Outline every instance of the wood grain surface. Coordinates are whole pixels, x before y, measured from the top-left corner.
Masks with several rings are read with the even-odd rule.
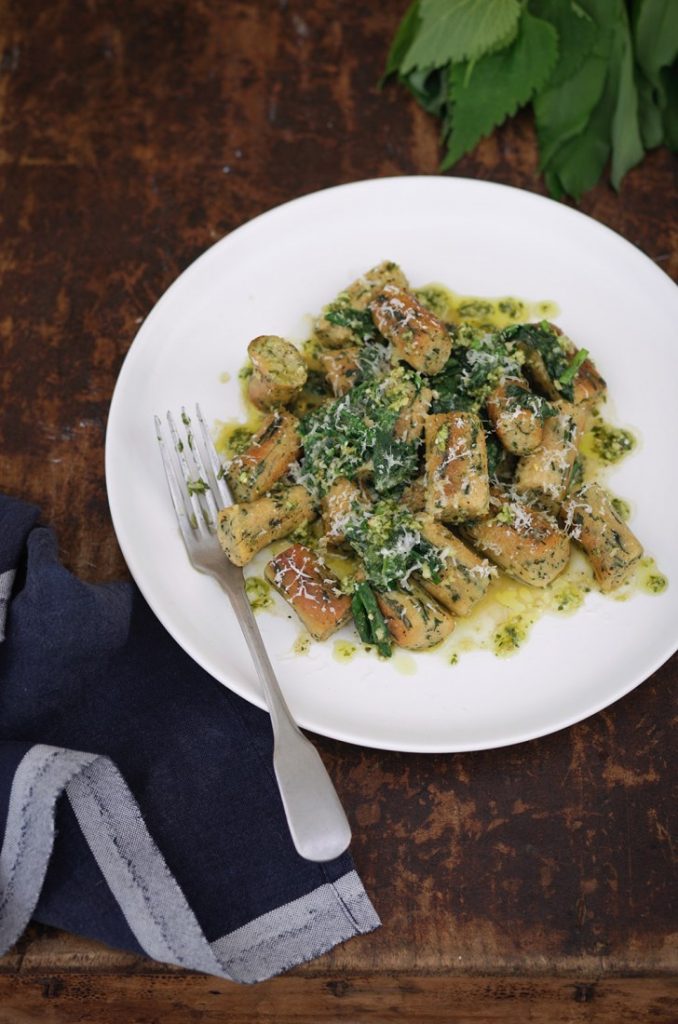
[[[356,0],[225,2],[214,0],[0,0],[0,183],[2,189],[0,267],[0,488],[35,502],[58,531],[63,561],[86,579],[111,580],[127,574],[108,515],[103,467],[105,420],[116,375],[139,324],[178,273],[215,240],[264,210],[315,189],[367,177],[436,172],[440,156],[436,124],[397,87],[375,87],[405,0],[365,6]],[[673,1021],[678,1018],[675,855],[672,843],[675,688],[678,660],[675,656],[647,682],[610,709],[566,731],[509,749],[450,756],[417,756],[365,750],[324,739],[317,741],[355,828],[355,862],[384,926],[281,978],[248,989],[172,969],[36,925],[0,963],[0,1024],[40,1021],[291,1021],[469,1021]],[[675,160],[660,148],[628,176],[619,195],[602,183],[580,204],[583,210],[629,239],[676,278]],[[521,115],[481,144],[454,172],[543,192],[531,120]]]

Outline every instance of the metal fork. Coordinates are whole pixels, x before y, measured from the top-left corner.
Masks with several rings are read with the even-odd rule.
[[[220,546],[216,533],[218,509],[232,503],[225,479],[224,468],[216,451],[200,408],[196,404],[196,416],[199,426],[198,435],[194,434],[189,416],[182,408],[183,440],[172,413],[166,413],[173,453],[166,442],[160,417],[155,417],[156,431],[172,501],[189,559],[194,568],[215,578],[228,596],[245,638],[262,685],[271,718],[274,741],[273,765],[293,843],[301,856],[312,861],[326,861],[339,855],[347,848],[351,837],[350,826],[333,785],[318,752],[298,728],[289,711],[262,640],[259,629],[245,592],[243,572],[229,561]]]

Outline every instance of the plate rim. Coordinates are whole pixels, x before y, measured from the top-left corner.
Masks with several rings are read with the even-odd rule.
[[[149,592],[122,524],[122,515],[114,489],[111,485],[115,426],[126,380],[143,346],[148,323],[159,314],[158,308],[168,296],[200,270],[201,266],[236,235],[244,235],[281,211],[302,205],[329,193],[345,192],[358,188],[409,185],[431,182],[448,187],[508,193],[528,202],[539,201],[569,220],[584,221],[618,246],[620,242],[627,255],[641,260],[646,270],[652,269],[661,287],[676,286],[670,276],[636,245],[590,215],[538,193],[502,183],[473,178],[437,175],[391,175],[328,186],[293,198],[262,211],[216,240],[181,271],[156,300],[138,328],[121,363],[111,397],[105,436],[105,481],[110,513],[115,535],[131,576],[151,610],[179,646],[215,680],[254,705],[267,710],[264,698],[214,676],[207,664],[207,660],[190,640],[179,639]],[[651,661],[651,666],[634,675],[630,682],[581,711],[559,719],[551,728],[537,727],[522,732],[516,731],[506,738],[442,744],[399,743],[357,737],[344,729],[305,723],[299,715],[302,728],[332,739],[367,748],[406,753],[439,754],[499,749],[552,735],[585,720],[613,705],[656,673],[678,651],[678,632]]]

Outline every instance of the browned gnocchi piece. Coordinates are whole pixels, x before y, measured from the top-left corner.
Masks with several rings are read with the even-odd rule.
[[[336,303],[336,307],[361,311],[365,310],[374,297],[387,285],[393,285],[407,290],[408,284],[407,279],[398,265],[391,261],[385,261],[364,274],[347,287],[340,295]],[[355,337],[350,328],[327,319],[327,310],[315,321],[314,334],[321,344],[330,348],[341,348],[355,344]]]
[[[420,518],[419,522],[422,535],[443,553],[444,567],[437,582],[418,576],[419,584],[442,605],[457,616],[466,616],[485,594],[490,583],[497,570],[484,559],[480,557],[447,529],[429,518]]]
[[[578,368],[572,381],[573,405],[591,404],[603,396],[607,386],[592,360],[587,357]],[[528,374],[540,390],[552,400],[556,400],[562,397],[562,392],[557,382],[550,375],[543,357],[535,347],[527,345],[524,349],[525,361],[524,366]],[[579,350],[572,340],[555,323],[544,324],[559,340],[560,347],[570,363],[575,359]]]
[[[569,535],[579,543],[588,557],[601,590],[608,593],[619,587],[630,575],[643,553],[643,547],[628,526],[617,514],[606,493],[598,484],[588,484],[563,503],[559,517]]]
[[[377,601],[389,631],[396,644],[404,648],[415,650],[425,649],[435,646],[451,634],[454,629],[454,617],[442,607],[419,586],[413,584],[410,592],[394,590],[376,594]]]
[[[416,298],[398,287],[386,285],[371,303],[369,307],[378,330],[392,345],[395,357],[407,363],[415,369],[427,374],[435,374],[440,372],[449,358],[452,345],[450,334],[445,323],[418,302]]]
[[[300,393],[307,379],[307,367],[301,354],[290,342],[280,337],[263,335],[253,339],[248,346],[248,352],[252,367],[252,373],[249,379],[248,390],[249,398],[257,408],[266,410],[286,405]]]
[[[394,436],[400,440],[407,442],[416,441],[421,437],[425,427],[427,412],[432,400],[432,389],[423,386],[413,397],[410,403],[402,409],[394,426]]]
[[[346,541],[345,531],[348,520],[354,508],[363,501],[362,492],[357,484],[345,478],[338,478],[331,486],[329,490],[322,500],[323,521],[325,529],[325,538],[330,545],[339,546]]]
[[[237,502],[247,502],[252,501],[264,494],[279,480],[284,476],[292,462],[298,458],[301,450],[301,443],[297,428],[299,422],[290,413],[274,412],[265,419],[259,431],[254,435],[248,448],[232,459],[227,472],[227,481],[232,494]]]
[[[351,598],[341,592],[338,580],[311,550],[300,544],[295,544],[276,555],[265,567],[265,577],[291,605],[308,631],[315,640],[321,641],[326,639],[342,626],[351,616]]]
[[[409,286],[408,280],[399,265],[392,261],[384,261],[378,265],[372,268],[353,282],[345,291],[342,296],[350,307],[360,310],[365,310],[380,291],[386,286],[392,286],[402,289],[407,290]]]
[[[527,383],[519,378],[506,378],[491,392],[486,401],[487,413],[498,437],[505,449],[515,455],[525,455],[531,453],[541,445],[543,432],[543,418],[529,402],[530,391]]]
[[[578,451],[578,444],[583,426],[583,412],[575,406],[561,400],[553,403],[557,411],[556,415],[547,418],[544,423],[541,446],[535,451],[519,459],[515,475],[515,490],[521,494],[532,492],[540,494],[558,504],[563,498],[567,490]]]
[[[346,394],[357,383],[360,376],[360,349],[354,346],[346,348],[326,351],[322,358],[323,373],[335,397],[340,397]]]
[[[475,414],[466,412],[452,412],[427,416],[425,430],[426,440],[427,512],[435,519],[455,523],[477,518],[487,514],[489,507],[489,480],[485,434],[480,420]]]
[[[401,496],[401,503],[412,512],[417,513],[425,510],[426,505],[427,487],[425,474],[423,474],[406,486]]]
[[[483,520],[465,524],[461,529],[463,537],[472,543],[477,550],[490,559],[510,575],[534,587],[543,588],[552,582],[567,566],[570,553],[570,544],[568,539],[558,528],[556,523],[545,513],[520,503],[507,499],[496,514]]]

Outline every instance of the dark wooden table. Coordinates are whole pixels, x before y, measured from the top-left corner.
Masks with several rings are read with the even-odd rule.
[[[216,239],[271,206],[316,189],[365,177],[437,172],[437,126],[396,87],[381,93],[374,87],[405,0],[364,7],[355,0],[229,2],[190,0],[1,0],[0,5],[0,179],[2,186],[0,425],[0,484],[3,490],[38,502],[58,531],[64,562],[87,579],[116,579],[127,574],[108,516],[103,467],[104,434],[110,395],[121,363],[140,321],[179,272]],[[676,918],[672,895],[672,692],[678,665],[675,657],[645,684],[607,711],[556,735],[508,749],[452,756],[417,756],[368,751],[323,739],[318,742],[355,826],[354,860],[383,919],[383,928],[283,977],[249,989],[169,968],[35,925],[0,963],[0,1024],[61,1021],[146,1022],[226,1021],[327,1022],[675,1021]],[[634,242],[667,271],[678,277],[675,225],[670,206],[675,169],[667,150],[658,150],[629,175],[619,196],[602,183],[582,202],[582,209]],[[456,173],[543,191],[530,119],[522,116],[495,134],[455,168]]]

